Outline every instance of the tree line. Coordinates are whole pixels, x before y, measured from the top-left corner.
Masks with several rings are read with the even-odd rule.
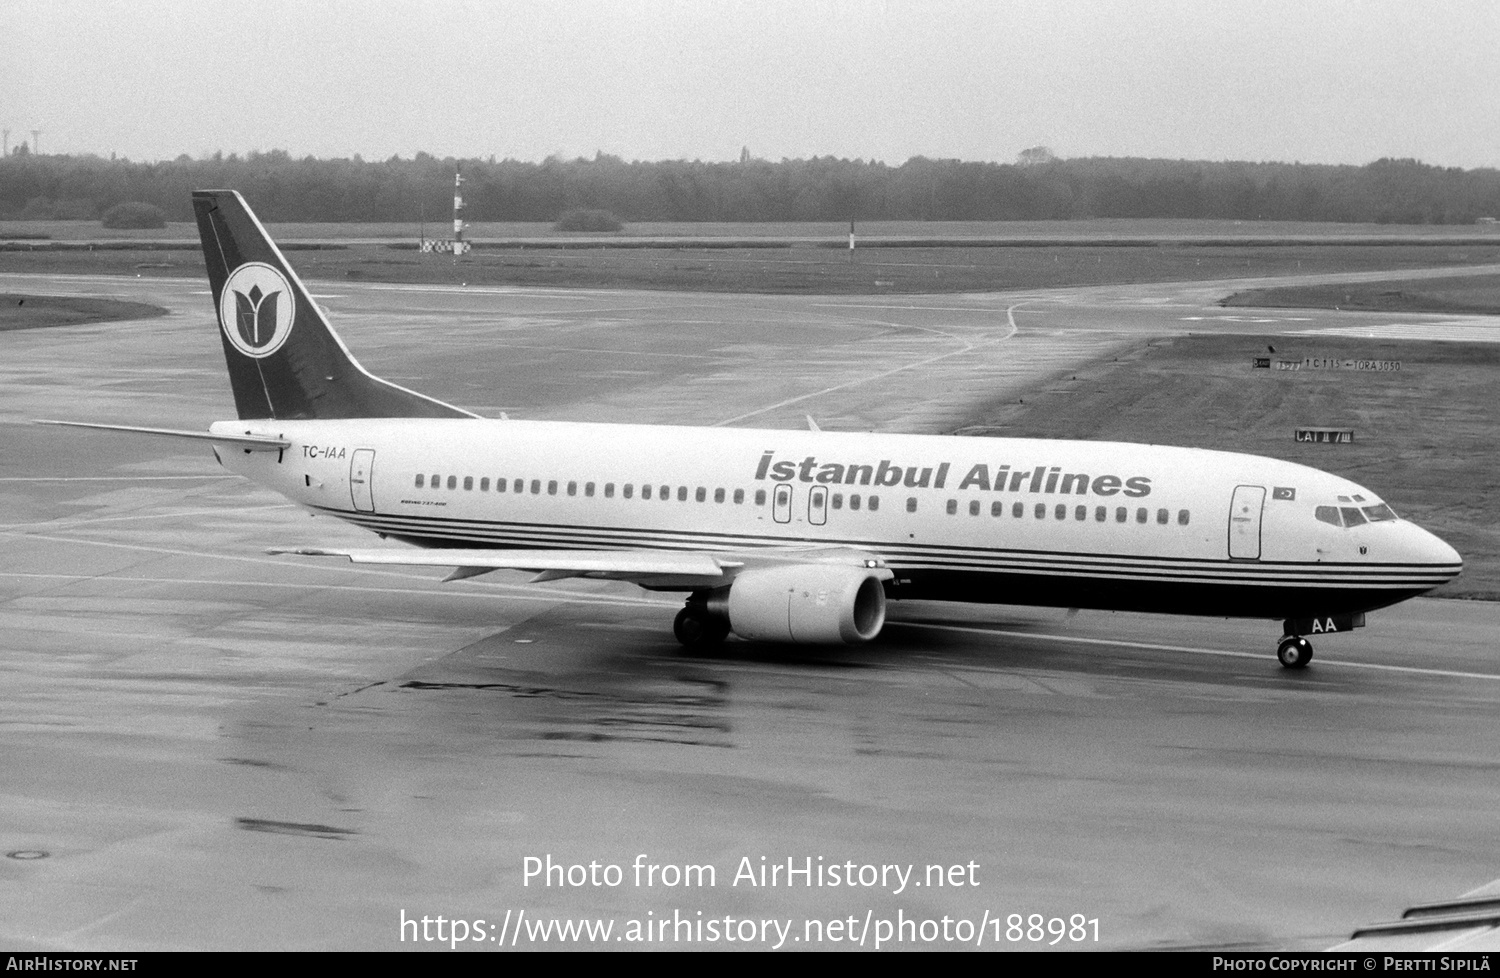
[[[455,165],[462,167],[467,221],[552,221],[576,207],[609,211],[627,221],[1023,220],[1101,218],[1204,218],[1253,220],[1460,224],[1500,215],[1500,170],[1442,168],[1411,159],[1382,159],[1364,166],[1255,162],[1212,162],[1125,158],[1057,159],[1038,146],[1010,164],[913,157],[900,165],[826,157],[772,161],[744,158],[737,162],[631,161],[601,153],[591,158],[549,158],[541,162],[440,158],[425,153],[383,160],[294,158],[281,150],[146,162],[81,155],[50,155],[16,152],[0,159],[0,220],[97,219],[106,209],[130,200],[154,204],[172,220],[192,220],[189,192],[200,187],[241,190],[264,220],[279,222],[442,222],[450,216]]]

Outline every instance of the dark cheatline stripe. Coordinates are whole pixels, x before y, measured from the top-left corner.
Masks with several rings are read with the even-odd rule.
[[[988,574],[1019,573],[1035,576],[1165,583],[1225,584],[1271,587],[1291,585],[1352,586],[1379,589],[1427,588],[1445,582],[1460,568],[1441,565],[1318,565],[1181,558],[1154,558],[957,548],[931,545],[896,545],[841,541],[698,532],[489,522],[415,516],[390,516],[326,509],[322,511],[369,529],[436,546],[477,543],[513,548],[590,550],[632,548],[691,551],[773,548],[806,544],[869,549],[880,554],[896,572],[951,571]]]

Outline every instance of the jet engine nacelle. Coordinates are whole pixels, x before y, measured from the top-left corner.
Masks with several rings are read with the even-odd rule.
[[[739,573],[715,610],[726,615],[732,632],[748,640],[818,644],[859,643],[875,638],[885,621],[886,600],[882,582],[891,572],[871,568],[831,565],[806,564],[752,569]]]

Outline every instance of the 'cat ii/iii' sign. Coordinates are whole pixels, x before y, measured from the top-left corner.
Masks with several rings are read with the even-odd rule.
[[[1352,444],[1354,440],[1354,431],[1350,429],[1312,428],[1295,429],[1295,440],[1300,443]]]

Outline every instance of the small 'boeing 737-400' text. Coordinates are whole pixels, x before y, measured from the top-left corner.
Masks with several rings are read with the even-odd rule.
[[[687,595],[674,632],[689,649],[710,650],[732,633],[750,641],[857,644],[880,634],[890,599],[914,598],[1281,620],[1278,660],[1287,667],[1305,667],[1313,653],[1307,635],[1359,627],[1366,613],[1423,593],[1457,576],[1463,564],[1451,546],[1394,513],[1376,494],[1348,480],[1298,464],[1234,453],[1120,443],[488,419],[376,378],[356,362],[239,193],[201,190],[192,197],[239,419],[195,431],[85,426],[206,441],[222,465],[315,512],[338,517],[410,546],[343,550],[300,548],[272,552],[345,557],[357,563],[451,566],[453,580],[508,568],[534,572],[538,581],[574,577],[617,580]]]

